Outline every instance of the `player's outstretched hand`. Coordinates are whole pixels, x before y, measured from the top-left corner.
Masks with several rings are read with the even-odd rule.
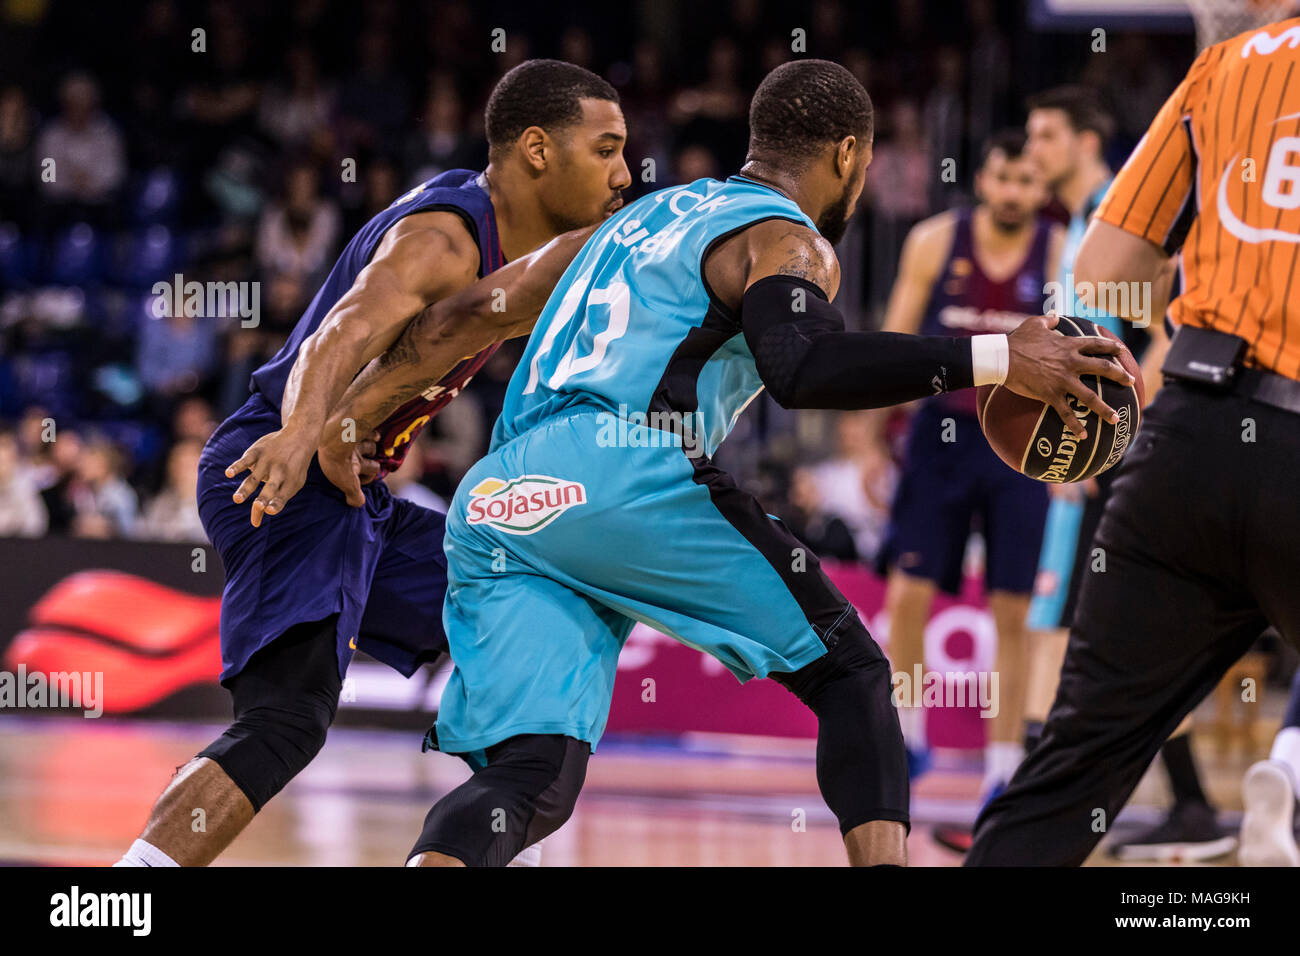
[[[227,468],[225,473],[228,478],[233,478],[245,471],[250,472],[234,493],[233,500],[241,504],[261,486],[261,492],[253,502],[250,519],[253,527],[260,527],[263,516],[277,514],[304,484],[308,467],[315,450],[313,443],[290,429],[282,428],[261,437],[246,450],[241,457]]]
[[[1081,439],[1087,435],[1069,400],[1069,395],[1105,420],[1116,422],[1116,412],[1082,382],[1081,375],[1098,374],[1123,385],[1132,385],[1133,377],[1117,362],[1113,362],[1102,356],[1119,354],[1125,347],[1119,341],[1099,336],[1070,337],[1052,331],[1060,320],[1055,313],[1028,318],[1008,336],[1009,358],[1005,387],[1017,393],[1046,403],[1058,413],[1065,424]]]
[[[358,442],[343,441],[344,429],[327,425],[323,433],[331,437],[321,442],[317,450],[318,462],[326,478],[344,493],[348,504],[354,507],[362,507],[365,503],[362,486],[375,479],[379,471],[379,464],[372,458],[377,452],[378,431],[372,432],[368,439]]]

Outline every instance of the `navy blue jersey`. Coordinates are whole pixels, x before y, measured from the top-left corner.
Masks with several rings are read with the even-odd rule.
[[[1030,249],[1018,269],[1004,280],[996,281],[985,275],[975,252],[971,208],[958,212],[952,243],[944,266],[935,281],[919,332],[924,335],[966,336],[1013,331],[1028,316],[1042,314],[1047,292],[1047,263],[1052,223],[1043,217],[1037,218]],[[948,410],[975,416],[975,389],[966,389],[935,396],[927,400]]]
[[[279,410],[290,371],[303,341],[315,331],[335,304],[351,287],[389,229],[403,217],[419,212],[448,211],[460,215],[478,245],[480,258],[479,277],[504,266],[494,211],[482,175],[468,170],[452,170],[430,179],[401,196],[362,227],[346,246],[282,349],[252,375],[250,387]],[[440,409],[463,389],[496,349],[495,344],[462,361],[433,386],[392,413],[380,427],[379,460],[383,475],[398,467],[416,435]]]

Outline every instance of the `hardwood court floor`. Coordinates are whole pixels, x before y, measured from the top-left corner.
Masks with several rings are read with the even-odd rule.
[[[689,737],[682,740],[607,741],[590,764],[587,783],[573,819],[545,843],[544,866],[842,865],[845,859],[837,830],[815,787],[812,742],[735,737]],[[175,769],[218,734],[221,728],[171,723],[0,716],[0,863],[108,865],[131,843],[156,796]],[[218,863],[229,865],[396,865],[402,862],[431,803],[465,777],[466,770],[457,758],[420,752],[418,734],[335,729],[320,757],[258,816]],[[937,845],[929,835],[936,823],[971,820],[979,781],[978,760],[964,754],[940,753],[937,767],[914,785],[909,853],[912,865],[955,866],[961,858]],[[1240,776],[1254,757],[1223,758],[1201,739],[1197,745],[1212,796],[1233,826],[1240,822]],[[1155,821],[1166,797],[1163,775],[1149,772],[1115,830]],[[1100,850],[1089,862],[1106,866],[1112,861]],[[1277,722],[1261,730],[1261,741],[1267,741]]]

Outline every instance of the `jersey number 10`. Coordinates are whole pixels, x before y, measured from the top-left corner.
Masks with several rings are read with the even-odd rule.
[[[607,305],[610,314],[608,326],[591,339],[592,352],[581,357],[577,355],[579,344],[586,338],[581,329],[573,338],[572,342],[546,383],[550,389],[557,389],[573,375],[591,370],[601,363],[610,343],[624,335],[627,330],[630,308],[630,291],[625,282],[617,278],[603,288],[588,289],[588,285],[576,284],[567,290],[544,334],[537,351],[532,358],[528,382],[523,391],[525,395],[533,393],[539,384],[541,359],[550,352],[559,333],[573,318],[580,303],[585,299],[584,318],[589,318],[591,306]]]

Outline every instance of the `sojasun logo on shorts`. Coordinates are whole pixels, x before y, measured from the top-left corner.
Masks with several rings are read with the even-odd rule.
[[[471,497],[467,507],[467,522],[472,525],[483,524],[509,534],[528,535],[537,532],[567,510],[588,502],[584,484],[543,475],[525,475],[514,479],[485,478],[469,492]]]

